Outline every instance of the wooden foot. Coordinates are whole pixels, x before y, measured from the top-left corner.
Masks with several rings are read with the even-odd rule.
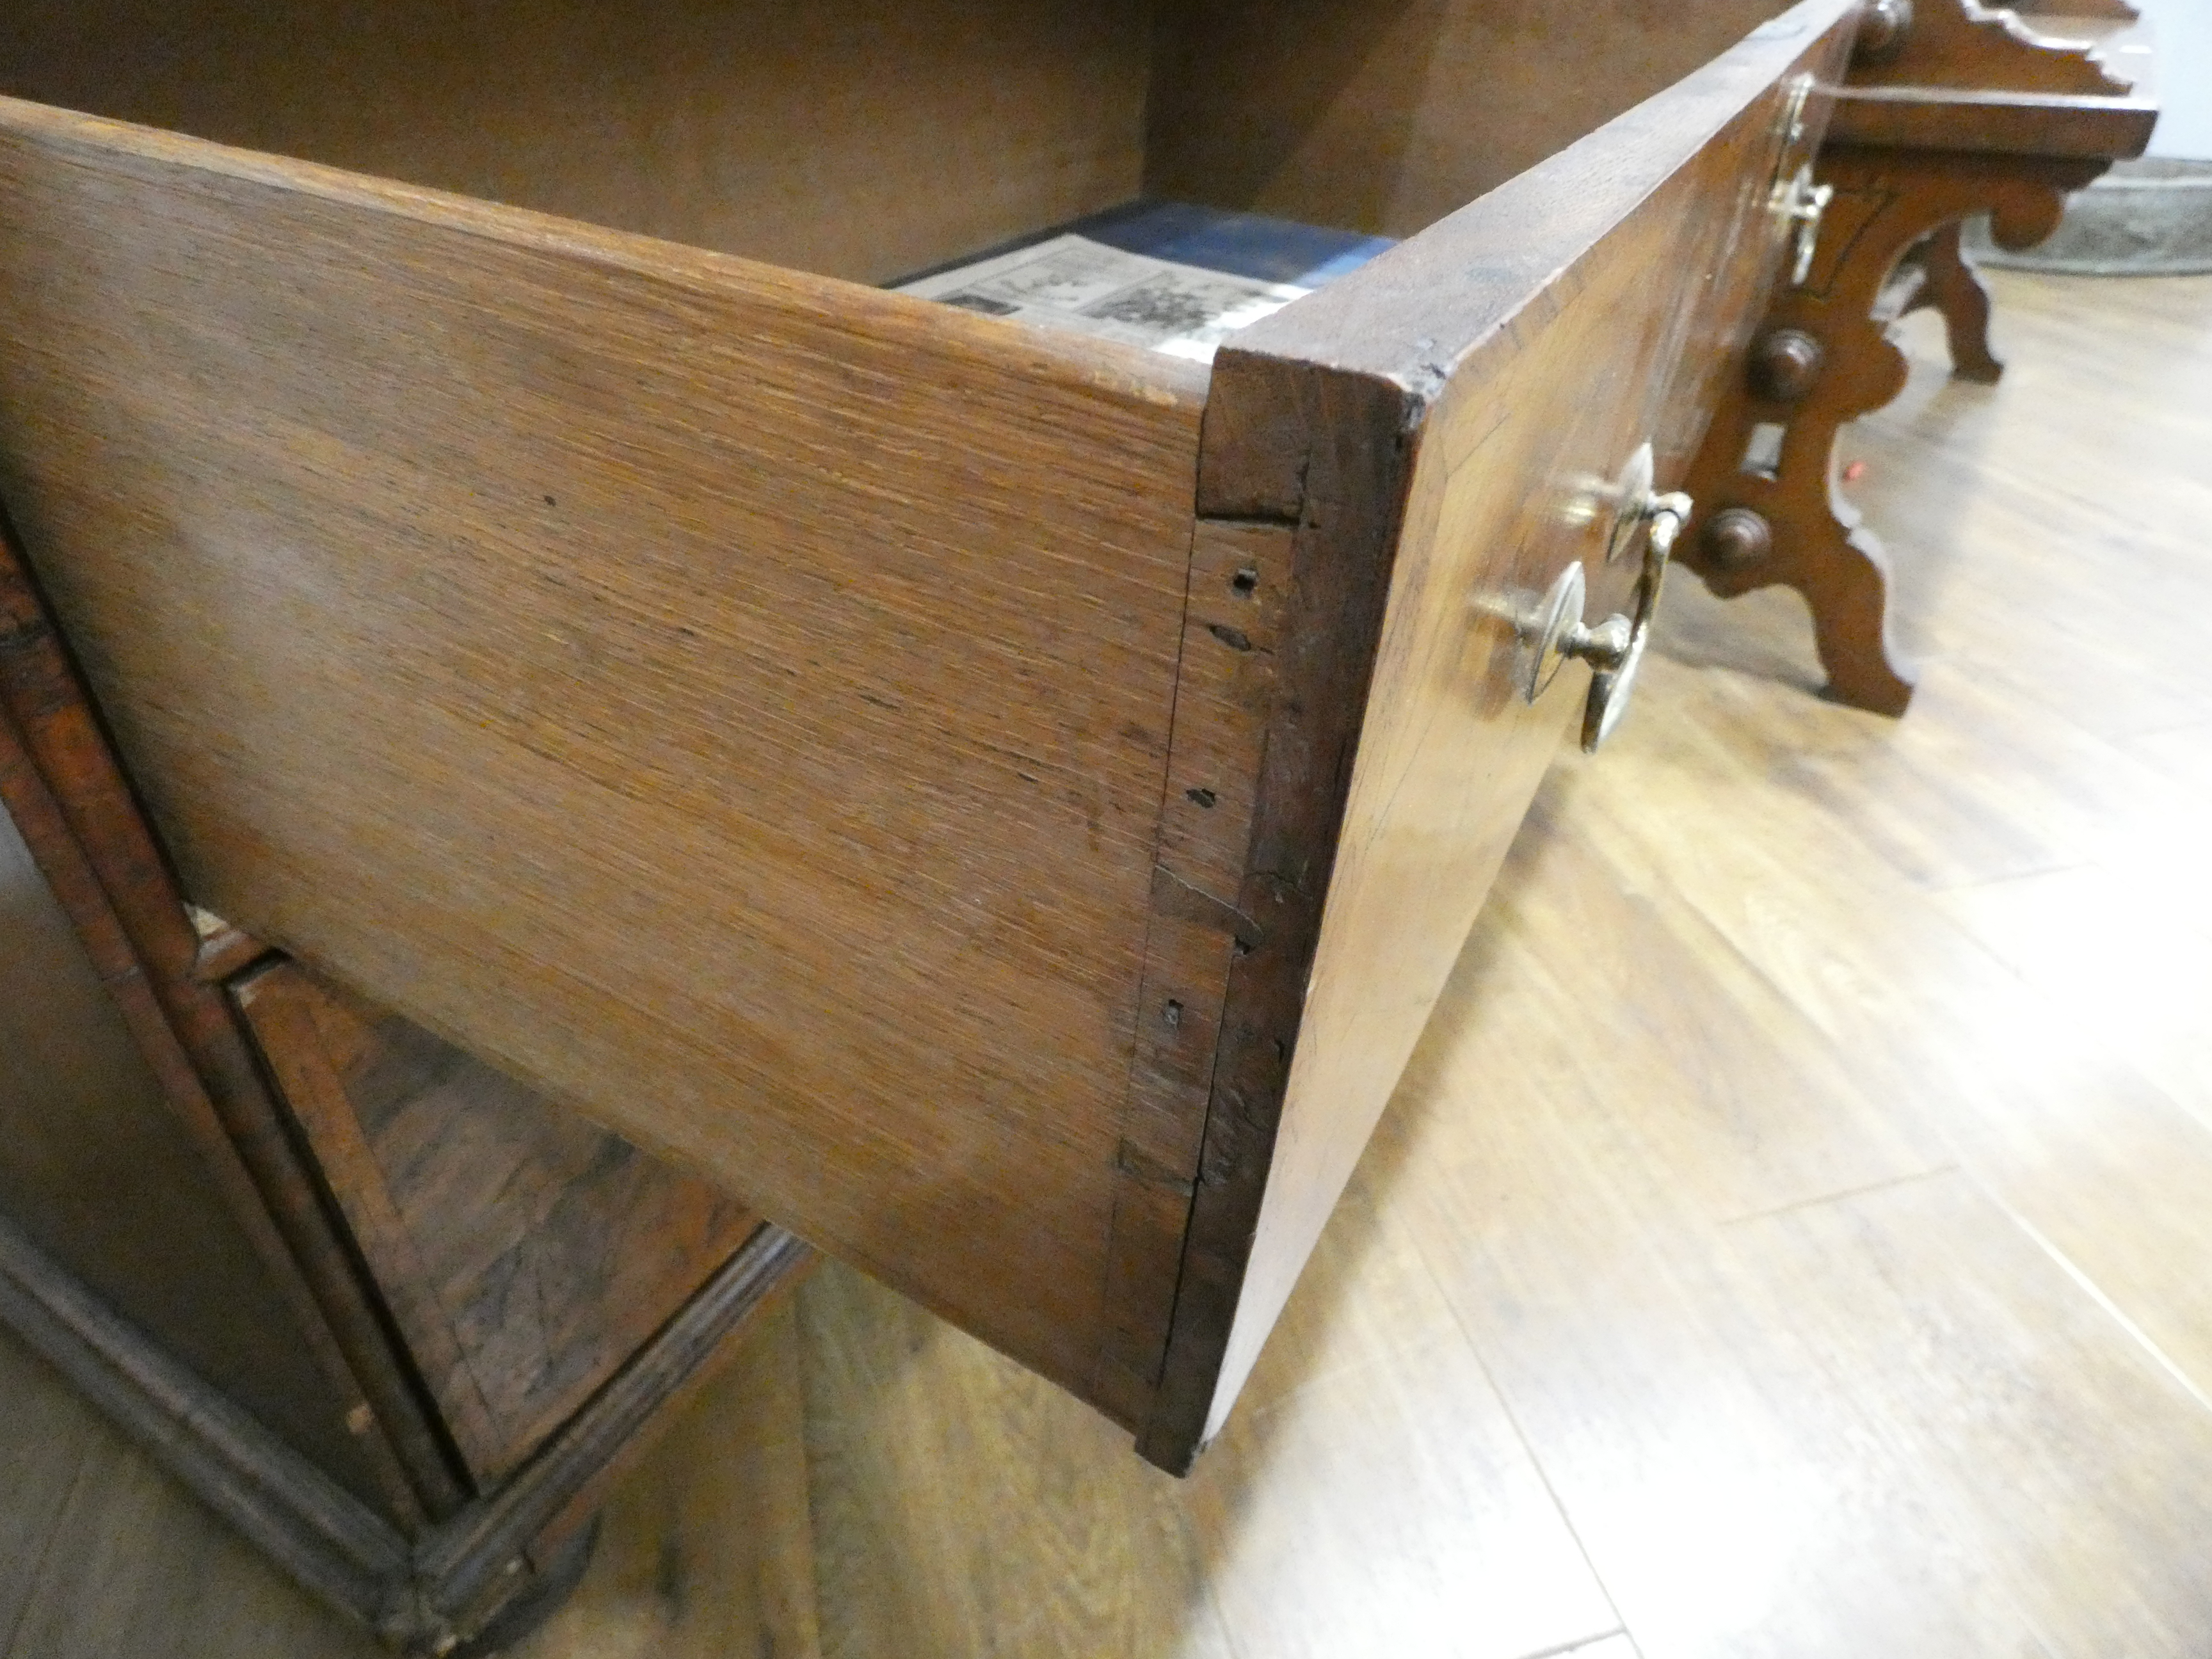
[[[1813,613],[1818,653],[1829,678],[1822,694],[1828,700],[1892,717],[1902,716],[1911,702],[1917,679],[1891,639],[1888,558],[1878,538],[1863,526],[1856,510],[1838,501],[1824,532],[1835,537],[1838,543],[1806,563],[1801,584]]]
[[[1963,256],[1960,246],[1961,226],[1954,222],[1939,228],[1923,240],[1913,253],[1918,267],[1918,278],[1898,315],[1928,307],[1938,311],[1943,319],[1955,377],[1982,384],[1995,384],[2002,375],[2004,365],[1991,354],[1987,334],[1991,307],[1987,289]]]
[[[410,1534],[367,1505],[120,1316],[4,1218],[0,1218],[0,1322],[71,1382],[173,1475],[306,1589],[360,1620],[401,1653],[425,1659],[465,1651],[488,1654],[520,1638],[556,1608],[581,1576],[591,1555],[598,1507],[619,1468],[642,1449],[646,1425],[685,1389],[721,1341],[811,1262],[811,1251],[787,1231],[764,1224],[700,1291],[579,1411],[509,1476],[428,1530]]]
[[[600,1516],[596,1513],[557,1546],[546,1552],[544,1562],[530,1561],[535,1570],[526,1583],[470,1637],[448,1650],[443,1659],[491,1659],[528,1638],[557,1613],[583,1578],[595,1553],[600,1532]]]
[[[1992,380],[1998,368],[1978,341],[1987,304],[1972,272],[1958,264],[1970,295],[1942,268],[1946,252],[1955,259],[1957,223],[1972,213],[1989,210],[2000,240],[2023,246],[2055,228],[2066,195],[2105,170],[2105,161],[1835,146],[1822,152],[1820,176],[1834,187],[1808,283],[1783,293],[1752,345],[1746,374],[1726,390],[1686,485],[1698,506],[1678,556],[1724,598],[1778,582],[1797,587],[1809,604],[1832,699],[1893,717],[1908,706],[1914,680],[1889,639],[1887,561],[1880,543],[1836,488],[1834,440],[1843,423],[1888,403],[1905,385],[1906,363],[1886,331],[1898,311],[1893,273],[1908,248],[1939,233],[1923,285],[1935,284],[1925,303],[1942,306],[1949,295],[1968,328],[1953,332],[1954,359],[1968,374],[1985,362]]]

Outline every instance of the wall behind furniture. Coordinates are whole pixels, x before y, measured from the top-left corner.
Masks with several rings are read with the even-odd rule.
[[[2135,0],[2139,9],[2155,31],[2160,65],[2158,88],[2162,113],[2148,151],[2152,155],[2212,161],[2212,0]]]

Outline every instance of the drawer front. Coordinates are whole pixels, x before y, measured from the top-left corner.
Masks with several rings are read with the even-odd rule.
[[[1680,479],[1780,266],[1791,227],[1773,205],[1775,183],[1808,158],[1825,100],[1814,91],[1795,124],[1790,112],[1801,77],[1832,83],[1848,47],[1853,9],[1841,0],[1808,0],[1699,72],[1343,281],[1256,326],[1218,359],[1201,452],[1201,532],[1274,545],[1281,619],[1267,623],[1273,702],[1251,755],[1258,769],[1231,892],[1197,859],[1176,870],[1246,930],[1228,966],[1190,1221],[1160,1392],[1142,1443],[1155,1460],[1179,1467],[1222,1419],[1401,1072],[1562,732],[1580,716],[1589,675],[1572,664],[1531,705],[1518,692],[1522,617],[1571,562],[1588,572],[1592,618],[1630,608],[1639,560],[1607,557],[1607,482],[1648,441],[1662,490]],[[1178,708],[1174,754],[1207,747]]]

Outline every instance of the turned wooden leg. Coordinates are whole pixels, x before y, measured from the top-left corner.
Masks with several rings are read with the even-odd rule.
[[[1907,249],[1929,238],[1924,271],[1904,305],[1930,304],[1943,309],[1960,374],[1994,380],[1998,369],[1982,337],[1987,299],[1957,252],[1958,222],[1984,210],[2007,246],[2027,246],[2055,228],[2066,195],[2105,170],[2106,161],[1835,146],[1822,154],[1820,175],[1834,187],[1807,283],[1783,292],[1752,344],[1743,373],[1725,391],[1686,485],[1698,506],[1678,556],[1724,598],[1778,582],[1796,587],[1808,602],[1831,699],[1888,715],[1904,713],[1915,680],[1890,636],[1888,562],[1880,542],[1841,495],[1834,477],[1836,436],[1843,423],[1890,402],[1904,386],[1906,363],[1886,331],[1899,307],[1891,280]]]

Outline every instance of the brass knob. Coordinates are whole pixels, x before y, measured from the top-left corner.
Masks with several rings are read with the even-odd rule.
[[[1556,647],[1560,658],[1580,659],[1599,672],[1617,672],[1626,665],[1635,640],[1633,621],[1626,615],[1616,613],[1593,625],[1583,621],[1580,599],[1584,590],[1581,564],[1577,560],[1567,568],[1571,574],[1563,574],[1566,585],[1564,594],[1572,599],[1571,616],[1565,603],[1559,605],[1564,621]]]
[[[1649,640],[1667,566],[1678,532],[1694,510],[1690,497],[1679,492],[1647,493],[1632,506],[1635,523],[1649,526],[1632,615],[1617,613],[1593,624],[1583,620],[1587,580],[1581,561],[1571,562],[1560,574],[1534,611],[1519,621],[1521,638],[1520,688],[1525,701],[1534,703],[1570,657],[1587,663],[1593,671],[1583,723],[1582,747],[1594,752],[1613,732],[1630,701]]]
[[[1716,514],[1705,526],[1699,540],[1706,560],[1724,571],[1741,571],[1764,562],[1772,555],[1774,542],[1771,526],[1763,515],[1754,510],[1741,507],[1729,507]]]
[[[1913,0],[1870,0],[1862,10],[1851,57],[1856,64],[1875,65],[1892,61],[1902,52],[1913,22]]]
[[[1783,328],[1769,330],[1755,342],[1749,362],[1753,388],[1764,398],[1778,402],[1796,403],[1808,392],[1824,365],[1825,349],[1818,338],[1802,329]]]

